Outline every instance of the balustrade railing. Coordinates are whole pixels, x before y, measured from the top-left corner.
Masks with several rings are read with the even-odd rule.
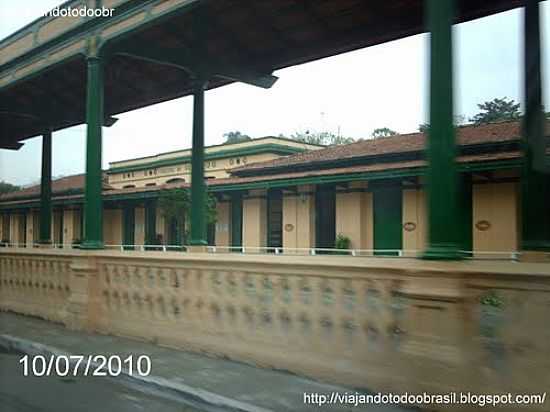
[[[373,389],[439,392],[447,390],[480,390],[484,392],[532,392],[550,387],[550,329],[547,324],[550,305],[550,264],[471,261],[447,262],[336,256],[319,256],[216,254],[148,254],[122,253],[118,250],[93,252],[76,250],[4,249],[0,251],[0,308],[64,323],[69,327],[148,340],[160,344],[219,355],[309,375],[333,382]]]

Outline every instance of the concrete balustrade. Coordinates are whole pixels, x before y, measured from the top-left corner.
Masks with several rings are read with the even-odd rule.
[[[550,329],[548,325],[550,302],[550,264],[475,261],[465,262],[431,262],[409,259],[350,258],[334,256],[279,256],[216,254],[190,254],[153,252],[125,254],[112,251],[28,250],[7,249],[0,252],[0,308],[63,323],[70,328],[131,337],[173,347],[204,352],[308,375],[335,383],[384,391],[433,392],[453,391],[532,393],[550,388]]]

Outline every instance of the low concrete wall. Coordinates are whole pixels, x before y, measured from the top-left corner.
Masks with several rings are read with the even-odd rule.
[[[8,249],[0,251],[0,308],[64,323],[70,328],[132,337],[184,349],[207,352],[261,365],[284,369],[337,383],[379,391],[442,393],[448,391],[469,391],[477,393],[533,393],[547,391],[550,386],[550,330],[548,324],[550,301],[550,265],[541,263],[455,262],[430,262],[410,259],[333,257],[216,255],[149,252],[100,252]]]

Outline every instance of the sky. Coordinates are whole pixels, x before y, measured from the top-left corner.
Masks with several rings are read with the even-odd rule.
[[[427,122],[428,72],[428,36],[423,34],[277,71],[278,81],[269,91],[239,83],[206,92],[205,141],[207,145],[223,143],[223,133],[238,130],[253,137],[282,134],[287,136],[308,130],[313,132],[327,131],[355,138],[368,138],[375,128],[388,127],[400,133],[415,132],[421,123]],[[477,104],[498,97],[506,97],[522,102],[522,10],[517,9],[459,25],[454,27],[455,54],[455,114],[469,118],[478,112]],[[191,146],[192,120],[192,97],[185,97],[116,116],[120,119],[112,128],[103,128],[103,167],[107,168],[110,162],[187,148]],[[26,185],[40,181],[41,137],[26,140],[20,151],[0,150],[0,179],[17,185]],[[85,125],[53,133],[53,176],[61,176],[83,173],[85,168]],[[0,39],[9,35],[63,1],[57,0],[0,0]],[[550,95],[547,85],[549,56],[546,39],[550,37],[550,9],[548,2],[542,2],[544,100],[548,102]]]

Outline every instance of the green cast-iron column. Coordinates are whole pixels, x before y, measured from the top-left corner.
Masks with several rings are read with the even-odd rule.
[[[86,115],[87,125],[86,158],[85,193],[84,216],[84,241],[80,248],[89,249],[103,249],[103,207],[101,194],[102,188],[102,135],[103,113],[103,65],[100,57],[87,57],[87,100]]]
[[[523,121],[523,147],[524,163],[522,173],[522,239],[521,246],[522,250],[539,251],[545,251],[550,250],[550,218],[548,212],[550,197],[550,185],[548,171],[545,166],[544,115],[542,102],[541,59],[541,40],[540,29],[539,0],[526,0],[524,14],[524,43],[525,107],[525,115]]]
[[[206,85],[206,81],[197,78],[194,88],[193,127],[192,158],[191,185],[191,213],[190,230],[191,232],[190,245],[195,246],[203,246],[207,245],[206,234],[206,189],[204,175],[204,93]]]
[[[52,216],[51,193],[51,182],[52,140],[52,135],[51,131],[46,131],[42,137],[42,154],[41,189],[40,216],[40,226],[39,241],[44,244],[51,243],[51,220]]]
[[[453,0],[425,0],[430,37],[430,125],[427,144],[428,171],[427,180],[428,204],[429,217],[428,248],[423,257],[429,259],[460,259],[459,234],[459,225],[461,220],[459,216],[458,199],[459,186],[455,160],[456,149],[453,122],[453,58],[452,27],[455,9]]]

